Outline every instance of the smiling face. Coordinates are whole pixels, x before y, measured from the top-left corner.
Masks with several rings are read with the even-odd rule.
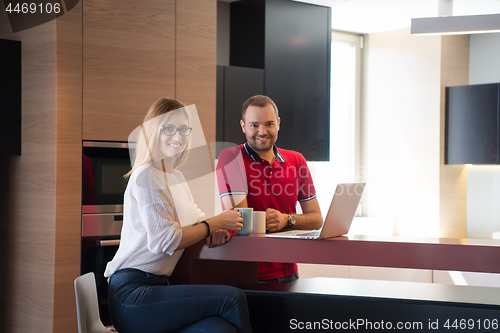
[[[262,107],[251,105],[246,110],[245,117],[245,121],[240,121],[242,129],[246,136],[247,141],[254,150],[264,152],[271,150],[278,137],[279,126],[280,120],[271,104],[267,104],[266,106]]]
[[[170,115],[163,125],[164,129],[160,129],[160,134],[158,142],[158,153],[161,158],[178,158],[185,149],[189,140],[189,136],[182,136],[180,132],[184,132],[183,128],[188,128],[189,126],[188,120],[186,116],[183,112],[175,112]],[[174,132],[176,133],[173,135],[167,135]]]

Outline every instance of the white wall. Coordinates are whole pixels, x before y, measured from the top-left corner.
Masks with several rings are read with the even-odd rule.
[[[467,167],[467,236],[470,238],[492,238],[494,232],[498,232],[495,238],[500,238],[500,206],[498,203],[500,198],[500,166],[474,166]],[[469,84],[479,84],[496,83],[500,82],[500,33],[493,34],[483,34],[471,35],[470,40],[469,67]]]
[[[407,28],[395,31],[371,34],[366,39],[364,61],[365,70],[364,87],[365,95],[362,114],[362,166],[364,170],[364,180],[367,184],[364,195],[363,206],[364,215],[372,217],[389,217],[394,219],[394,235],[429,236],[439,236],[439,191],[440,107],[441,40],[439,36],[412,36]]]
[[[487,33],[483,34],[470,35],[469,71],[469,84],[475,84],[496,83],[500,82],[500,33],[494,33],[490,34]]]
[[[500,238],[500,167],[493,165],[469,165],[467,168],[467,238]]]

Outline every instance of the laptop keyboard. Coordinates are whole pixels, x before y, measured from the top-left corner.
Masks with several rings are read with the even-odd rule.
[[[320,231],[318,230],[314,231],[311,231],[302,233],[298,233],[297,236],[312,237],[319,237],[320,233]]]

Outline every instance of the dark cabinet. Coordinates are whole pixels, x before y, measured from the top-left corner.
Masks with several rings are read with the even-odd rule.
[[[260,69],[226,66],[217,66],[217,123],[216,132],[217,142],[222,142],[225,144],[217,146],[217,157],[222,149],[239,144],[244,143],[246,139],[240,125],[242,105],[249,97],[258,94],[264,94],[264,70]]]
[[[0,94],[2,121],[0,121],[0,155],[21,155],[21,114],[22,100],[21,71],[21,42],[17,41],[0,39]]]
[[[330,69],[331,37],[331,8],[286,0],[245,0],[230,3],[230,66],[263,69],[263,93],[273,99],[277,104],[281,119],[281,126],[277,143],[279,147],[298,151],[311,161],[327,161],[329,157]],[[242,102],[253,94],[243,93],[244,84],[242,80],[233,87],[232,94],[236,94],[244,98],[238,106],[240,110]],[[230,129],[224,128],[224,133]],[[226,95],[228,90],[224,88]]]
[[[445,162],[447,164],[499,164],[499,126],[500,83],[490,84],[449,87],[446,88],[446,93]]]

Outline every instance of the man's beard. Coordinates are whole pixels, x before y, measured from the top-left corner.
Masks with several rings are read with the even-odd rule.
[[[252,137],[252,142],[249,142],[250,145],[254,150],[259,151],[266,151],[272,149],[273,146],[275,142],[275,140],[273,136],[268,136],[265,138],[269,138],[269,141],[265,143],[263,143],[257,140],[257,138],[260,136],[256,136]]]

